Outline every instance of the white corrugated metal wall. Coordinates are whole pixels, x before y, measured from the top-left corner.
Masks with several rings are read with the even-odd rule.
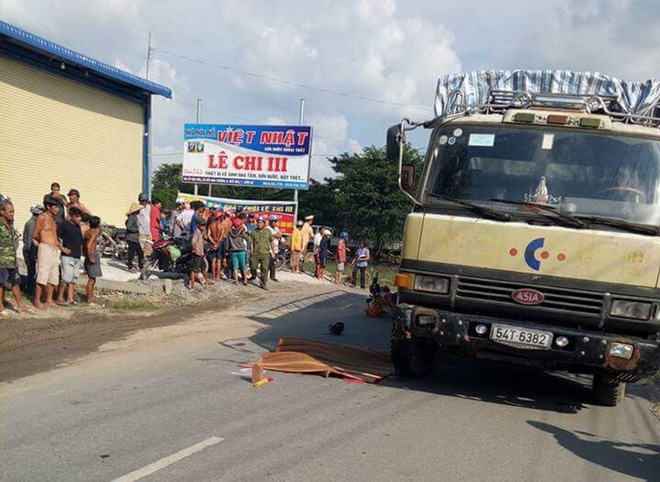
[[[0,56],[0,193],[13,198],[17,213],[16,225],[19,229],[28,217],[30,204],[41,202],[53,181],[59,182],[65,195],[71,187],[81,191],[81,201],[94,213],[110,224],[123,225],[125,212],[141,191],[142,179],[144,111],[140,105],[103,91],[29,66],[17,61]]]

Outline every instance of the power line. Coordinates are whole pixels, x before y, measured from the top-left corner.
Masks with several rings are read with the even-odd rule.
[[[259,124],[263,124],[263,121],[240,116],[236,115],[230,113],[204,107],[203,106],[203,111],[214,113],[231,117],[242,120]],[[345,140],[324,136],[314,133],[314,137],[317,138],[337,142],[342,143],[346,142]]]
[[[248,76],[282,84],[294,86],[305,89],[354,99],[364,101],[413,109],[422,111],[431,112],[432,109],[400,103],[387,101],[383,100],[339,91],[310,85],[295,81],[281,79],[257,73],[236,69],[228,66],[210,62],[200,59],[194,58],[160,49],[152,48],[152,50],[167,55],[181,59],[209,66],[241,75]]]
[[[164,157],[179,156],[183,156],[185,152],[181,151],[175,151],[177,152],[172,152],[153,154],[149,155],[152,157]],[[311,157],[334,157],[342,154],[311,154]]]

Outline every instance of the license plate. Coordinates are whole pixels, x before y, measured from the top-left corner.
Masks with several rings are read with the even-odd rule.
[[[550,348],[553,336],[551,332],[532,330],[514,326],[493,324],[491,328],[490,339],[497,342],[516,344],[540,348]]]

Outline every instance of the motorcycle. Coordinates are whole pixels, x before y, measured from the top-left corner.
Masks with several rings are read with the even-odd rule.
[[[184,275],[189,275],[192,269],[193,261],[193,254],[191,244],[189,240],[178,238],[173,239],[169,238],[165,238],[155,242],[152,246],[152,252],[149,262],[149,271],[160,270],[164,272],[176,273]],[[208,271],[209,267],[206,255],[202,260],[202,270]]]
[[[278,252],[274,262],[276,271],[278,271],[290,264],[291,251],[288,246],[281,244]]]
[[[99,252],[102,256],[109,257],[114,257],[125,262],[128,257],[128,243],[126,239],[126,230],[118,228],[112,225],[104,225],[101,226],[101,236],[99,237],[98,246]]]

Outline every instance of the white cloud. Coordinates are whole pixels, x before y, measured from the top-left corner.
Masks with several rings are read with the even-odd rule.
[[[383,144],[385,129],[405,115],[419,119],[430,115],[437,77],[464,68],[571,68],[577,70],[599,70],[623,77],[644,78],[658,74],[660,51],[655,47],[660,36],[660,2],[620,0],[549,0],[534,3],[527,0],[440,2],[433,0],[409,2],[390,0],[322,0],[317,2],[248,0],[198,0],[194,6],[174,0],[92,0],[88,1],[0,0],[0,15],[7,21],[54,41],[130,71],[144,73],[148,31],[155,49],[149,77],[175,90],[173,100],[154,98],[154,148],[162,152],[181,144],[182,123],[194,121],[196,98],[202,97],[204,122],[247,122],[241,118],[264,119],[266,123],[297,124],[299,98],[306,98],[306,120],[315,127],[314,152],[321,154],[335,154]],[[240,74],[216,66],[222,66],[345,93],[424,108],[428,111],[375,103]],[[332,174],[327,161],[314,157],[313,172],[317,178]],[[164,53],[169,51],[206,62],[187,61]]]

